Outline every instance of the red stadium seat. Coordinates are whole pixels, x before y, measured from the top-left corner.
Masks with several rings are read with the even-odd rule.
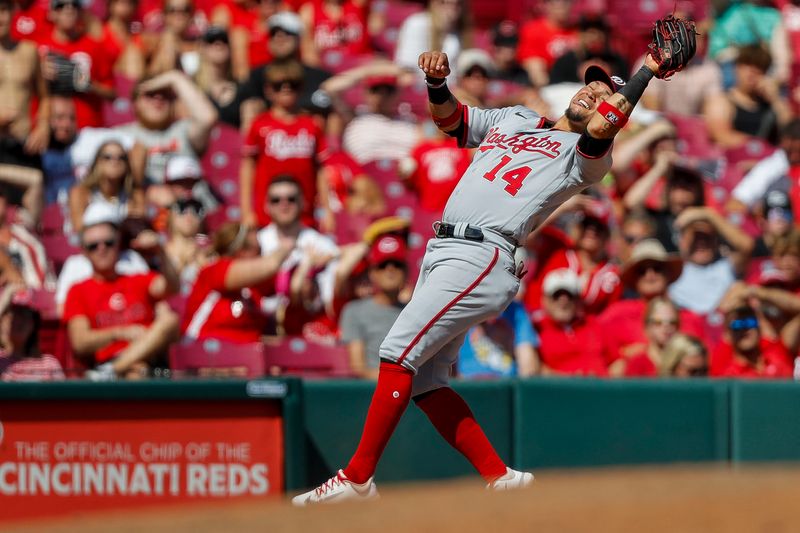
[[[228,342],[216,339],[204,339],[202,340],[183,340],[170,348],[169,359],[170,367],[176,377],[204,375],[227,375],[241,377],[257,377],[265,375],[266,371],[264,356],[265,352],[263,343],[249,343],[245,344]]]
[[[63,234],[65,219],[61,204],[54,203],[44,207],[41,217],[41,230],[43,235]]]
[[[212,130],[208,147],[201,161],[201,167],[207,180],[214,186],[221,180],[235,178],[238,186],[239,166],[241,160],[242,140],[240,132],[235,128],[229,125],[220,123]]]
[[[341,245],[350,243],[359,242],[363,239],[364,231],[369,225],[373,221],[373,217],[366,215],[352,215],[342,211],[335,215],[336,220],[335,237],[337,243]]]
[[[287,338],[279,341],[275,344],[265,345],[265,361],[267,369],[272,373],[296,375],[307,377],[352,377],[347,349],[343,346],[332,346],[310,343],[301,338]]]
[[[712,142],[708,133],[704,117],[696,116],[671,114],[667,114],[667,118],[675,125],[679,141],[678,146],[678,150],[683,156],[705,159],[713,159],[722,155],[721,150]]]
[[[60,272],[61,268],[68,257],[72,255],[81,253],[81,250],[70,243],[68,237],[62,233],[58,234],[43,235],[41,241],[47,253],[48,259],[52,261],[55,272]]]

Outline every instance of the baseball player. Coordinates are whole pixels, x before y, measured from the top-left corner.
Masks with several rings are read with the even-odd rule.
[[[425,74],[433,120],[442,131],[458,139],[461,147],[477,148],[474,159],[447,202],[442,221],[434,225],[435,237],[429,241],[413,297],[403,310],[380,347],[381,368],[359,446],[347,466],[317,488],[293,498],[292,503],[299,506],[345,500],[375,498],[378,494],[373,478],[377,462],[411,398],[422,409],[444,439],[465,456],[493,490],[523,488],[533,483],[533,474],[508,468],[489,442],[466,403],[448,385],[449,374],[468,328],[502,312],[518,293],[520,270],[514,263],[515,248],[564,201],[602,179],[611,165],[610,149],[615,135],[623,126],[653,76],[667,77],[684,66],[694,54],[694,24],[669,17],[656,23],[654,39],[644,65],[626,84],[595,66],[586,69],[585,86],[575,94],[563,116],[553,123],[522,106],[485,110],[463,106],[449,91],[445,79],[451,72],[447,56],[441,52],[425,52],[419,56],[419,67]]]

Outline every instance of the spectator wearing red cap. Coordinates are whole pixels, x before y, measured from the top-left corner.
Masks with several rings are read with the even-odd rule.
[[[607,372],[603,354],[604,350],[602,332],[591,317],[582,316],[580,280],[574,271],[567,269],[558,269],[550,272],[545,276],[542,290],[543,316],[533,323],[540,337],[541,374],[545,375],[552,374],[566,374],[606,376]]]
[[[239,343],[257,342],[264,333],[269,323],[269,317],[262,307],[262,298],[275,293],[274,279],[281,265],[294,247],[294,239],[284,239],[273,252],[262,256],[255,229],[237,222],[230,222],[225,224],[213,235],[213,247],[220,258],[201,270],[188,298],[181,330],[184,337],[192,339],[216,338]]]
[[[378,160],[400,160],[407,156],[420,137],[421,131],[418,126],[398,117],[398,86],[403,76],[402,70],[396,65],[385,61],[376,61],[348,70],[325,81],[320,87],[330,95],[334,107],[346,124],[343,134],[342,143],[343,149],[361,165]],[[345,102],[344,92],[358,85],[362,85],[365,89],[363,112],[352,108]]]
[[[147,362],[164,353],[178,331],[178,318],[162,300],[179,290],[179,279],[159,244],[159,236],[151,231],[141,233],[131,245],[143,251],[156,252],[161,266],[161,273],[150,272],[142,274],[120,275],[116,269],[120,254],[120,231],[110,218],[104,220],[88,221],[81,233],[81,245],[92,266],[92,277],[75,285],[69,290],[64,306],[63,319],[73,351],[78,356],[98,364],[97,369],[87,372],[87,377],[94,380],[112,380],[122,376],[139,377],[146,372]]]
[[[569,23],[572,0],[547,0],[543,3],[544,15],[529,21],[523,26],[520,32],[520,40],[518,55],[530,78],[536,87],[541,87],[549,84],[549,72],[556,60],[569,50],[576,46],[578,38],[576,31]]]
[[[312,116],[300,113],[298,96],[303,82],[301,65],[295,61],[271,67],[267,73],[264,91],[272,105],[269,111],[264,112],[255,119],[245,139],[240,174],[242,221],[252,226],[265,226],[270,220],[266,207],[268,187],[280,175],[291,175],[300,183],[303,197],[303,219],[309,226],[315,222],[313,214],[318,193],[323,196],[327,194],[327,187],[321,187],[320,165],[328,155],[323,129]],[[326,196],[318,200],[323,207],[328,204]]]
[[[400,293],[405,286],[408,268],[406,261],[406,245],[402,239],[394,235],[384,235],[374,242],[368,254],[369,278],[373,288],[373,296],[349,302],[344,308],[340,319],[341,339],[348,347],[351,369],[358,375],[365,378],[377,379],[379,365],[378,352],[380,345],[402,310],[402,305],[399,299]]]
[[[711,355],[710,376],[736,378],[790,378],[792,374],[791,356],[780,341],[765,338],[759,330],[760,322],[756,310],[748,305],[743,305],[725,313],[725,331],[723,341]]]
[[[53,22],[53,29],[40,43],[40,53],[44,54],[43,75],[49,85],[49,91],[53,94],[58,94],[71,97],[75,105],[78,127],[103,127],[102,101],[114,98],[112,62],[108,48],[87,33],[82,4],[80,0],[50,0],[50,18]]]
[[[577,196],[566,209],[578,209],[580,216],[574,227],[574,237],[572,246],[559,248],[551,252],[542,266],[537,269],[524,297],[526,307],[531,311],[539,309],[542,305],[542,283],[548,273],[558,269],[567,268],[574,272],[580,280],[584,313],[596,316],[609,305],[620,298],[622,291],[618,267],[610,262],[608,256],[610,209],[599,201],[591,199],[587,196]]]
[[[64,372],[58,360],[50,354],[42,354],[39,348],[39,330],[41,322],[41,316],[33,301],[30,290],[22,289],[20,285],[10,284],[5,287],[0,295],[0,381],[27,381],[56,381],[65,379]]]
[[[473,27],[467,0],[428,0],[428,10],[410,16],[403,22],[398,34],[394,60],[399,66],[410,69],[416,69],[418,65],[418,59],[421,53],[428,50],[440,50],[447,54],[451,64],[455,64],[461,50],[472,45]]]
[[[332,62],[329,56],[334,55],[336,59],[356,57],[370,53],[371,49],[367,23],[370,2],[366,0],[313,0],[302,5],[298,11],[303,22],[304,28],[301,44],[302,56],[309,65],[318,66]]]
[[[598,318],[598,323],[603,330],[606,347],[607,362],[610,366],[610,372],[619,374],[619,370],[613,366],[615,361],[622,360],[645,349],[648,341],[645,329],[647,307],[651,301],[658,298],[665,299],[669,286],[679,278],[683,267],[683,261],[676,255],[668,254],[664,248],[657,240],[651,238],[643,240],[634,246],[630,256],[622,266],[620,276],[623,285],[633,297],[619,300],[608,306]],[[702,337],[704,329],[703,319],[685,309],[679,311],[680,331]]]

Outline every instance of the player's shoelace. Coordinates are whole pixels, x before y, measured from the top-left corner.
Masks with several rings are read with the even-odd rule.
[[[322,496],[333,490],[337,486],[343,484],[343,480],[340,477],[338,473],[337,475],[324,482],[321,486],[317,488],[315,492],[318,497]]]

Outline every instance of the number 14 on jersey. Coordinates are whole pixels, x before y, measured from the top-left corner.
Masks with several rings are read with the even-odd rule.
[[[515,196],[522,186],[523,182],[530,173],[532,169],[526,165],[505,171],[501,176],[501,180],[508,182],[504,189],[512,196]],[[494,181],[503,168],[507,166],[512,160],[511,156],[503,155],[499,163],[490,171],[482,176],[489,181]]]

